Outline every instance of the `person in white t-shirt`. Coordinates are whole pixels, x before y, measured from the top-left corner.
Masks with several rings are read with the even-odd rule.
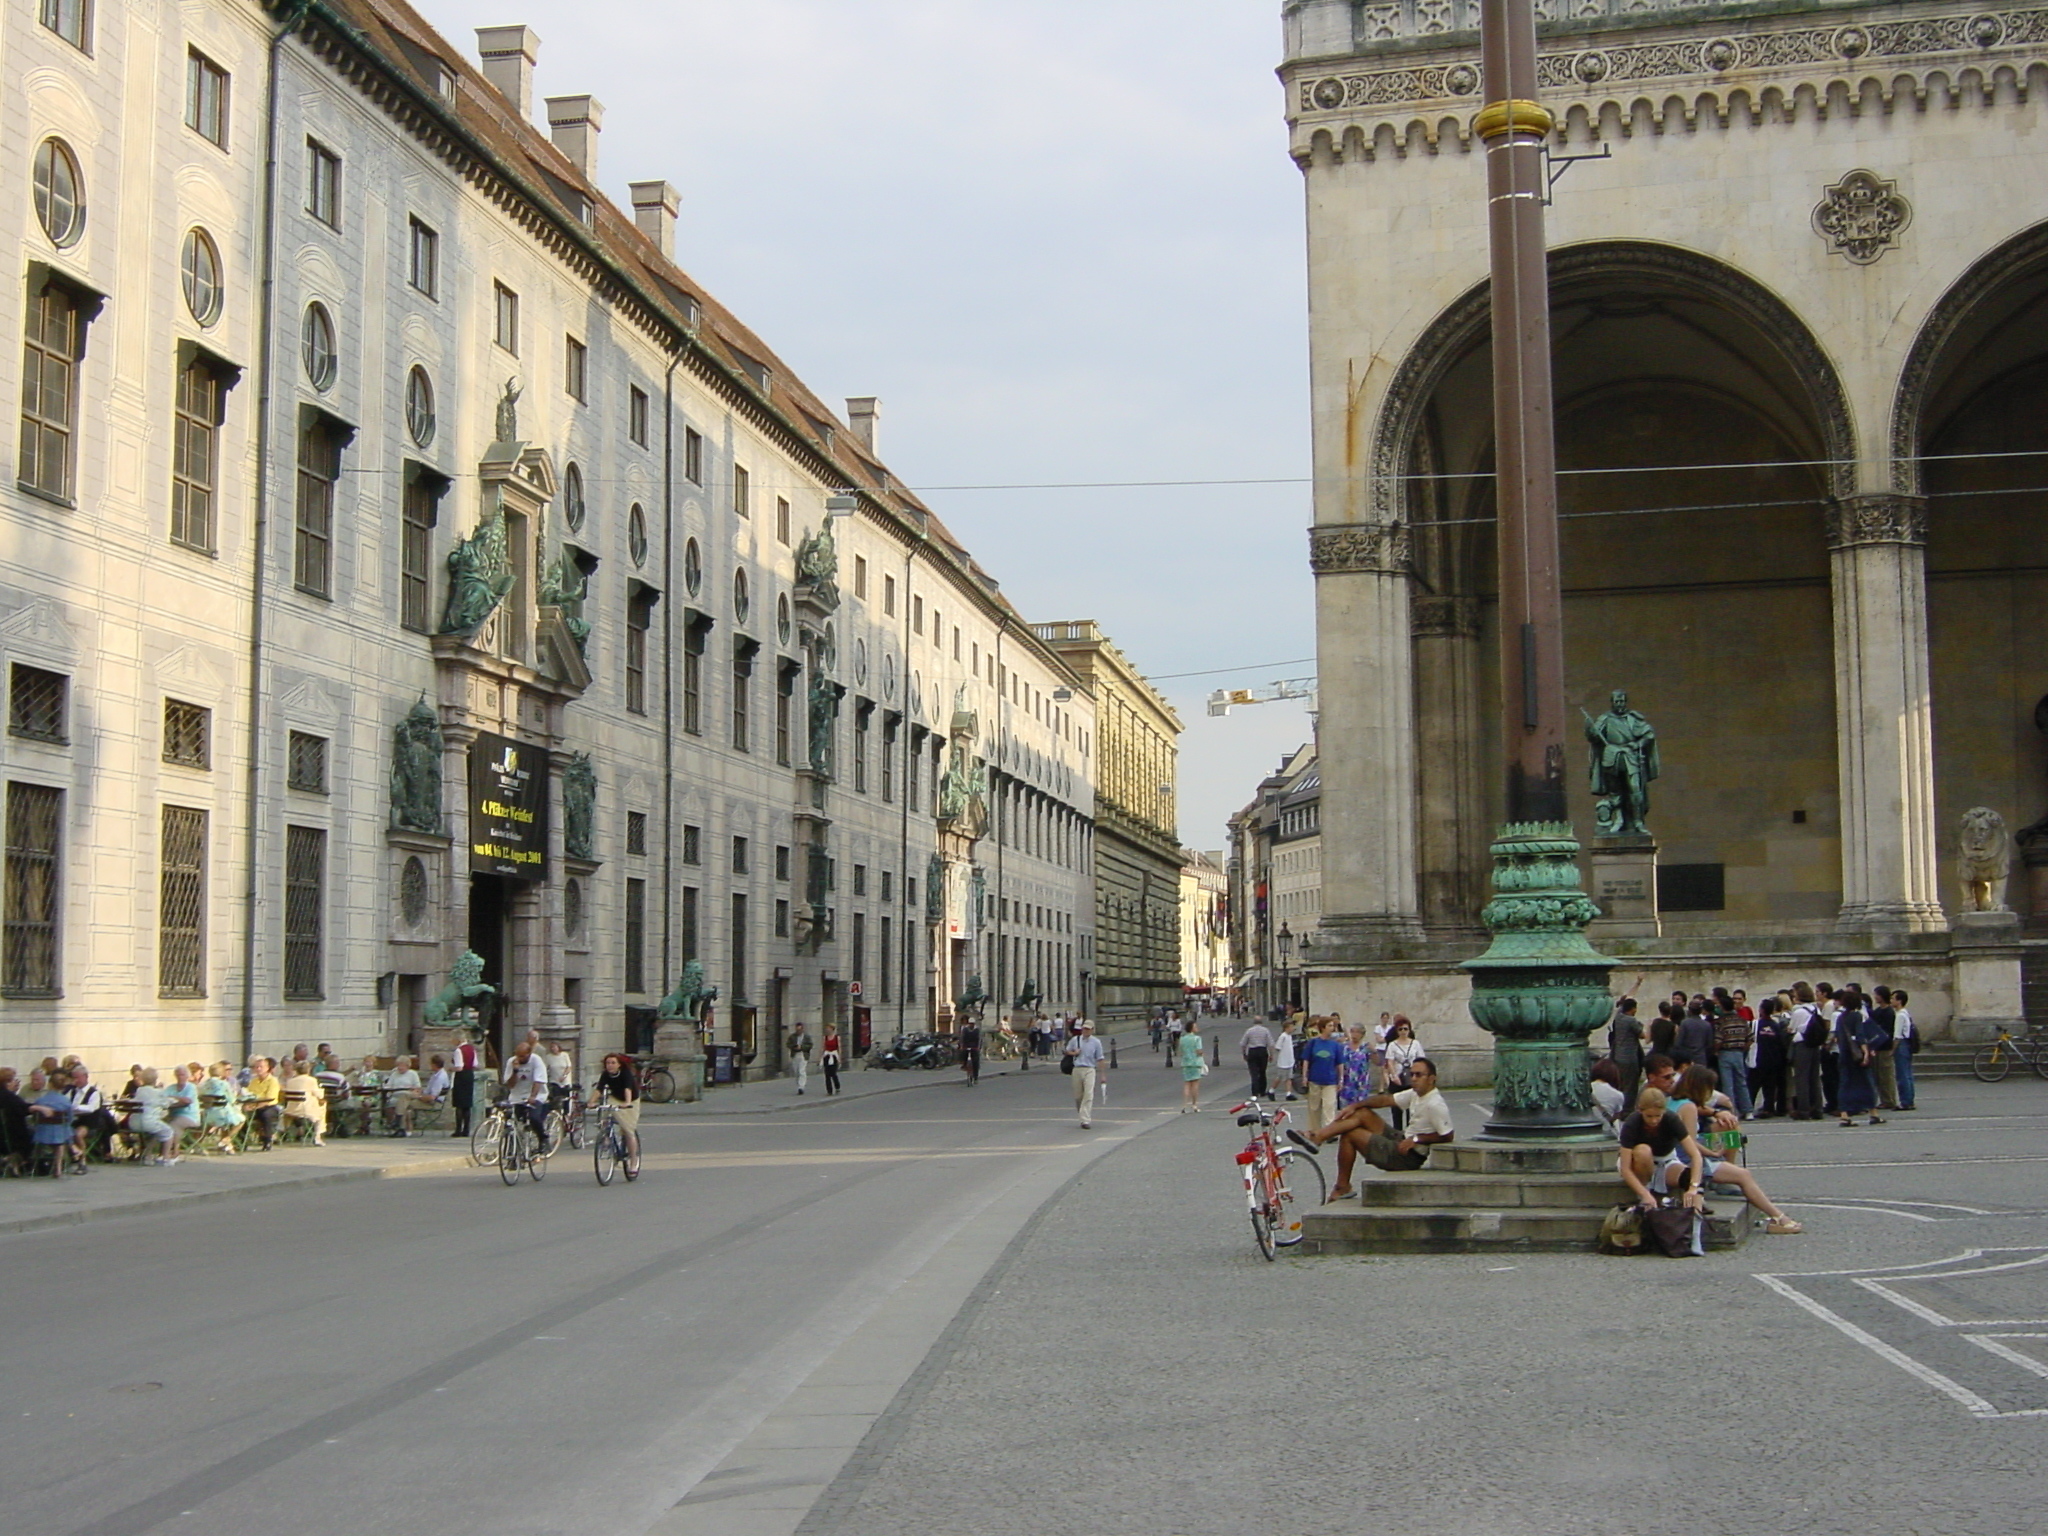
[[[1352,1195],[1351,1176],[1357,1157],[1362,1153],[1372,1165],[1388,1172],[1416,1171],[1426,1165],[1431,1147],[1454,1140],[1454,1126],[1449,1106],[1438,1089],[1434,1064],[1426,1057],[1418,1057],[1410,1064],[1410,1088],[1370,1096],[1347,1109],[1337,1119],[1309,1136],[1290,1131],[1290,1137],[1313,1150],[1333,1139],[1339,1142],[1338,1183],[1329,1196],[1333,1201]],[[1406,1115],[1406,1133],[1397,1138],[1374,1110],[1397,1107]]]
[[[543,1057],[536,1052],[533,1039],[529,1038],[519,1043],[512,1058],[506,1061],[501,1072],[501,1079],[506,1086],[505,1100],[515,1111],[526,1115],[540,1143],[541,1156],[550,1153],[546,1127],[550,1105],[548,1068]]]

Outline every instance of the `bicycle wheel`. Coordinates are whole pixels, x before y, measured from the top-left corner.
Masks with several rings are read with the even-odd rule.
[[[648,1103],[665,1104],[672,1101],[675,1095],[675,1079],[666,1069],[653,1068],[642,1077],[642,1096]]]
[[[1985,1082],[2001,1081],[2009,1074],[2011,1065],[2011,1053],[2002,1041],[1994,1041],[1982,1047],[1973,1061],[1973,1072],[1978,1079]]]
[[[2048,1080],[2048,1042],[2037,1042],[2032,1049],[2032,1064],[2038,1076]]]
[[[574,1150],[583,1150],[589,1143],[586,1128],[586,1116],[580,1109],[566,1120],[568,1145]]]
[[[560,1145],[559,1137],[551,1134],[545,1142],[529,1131],[525,1149],[528,1162],[528,1173],[535,1182],[543,1180],[546,1174],[548,1159],[554,1149]]]
[[[470,1153],[473,1160],[480,1167],[494,1166],[499,1158],[501,1135],[501,1127],[498,1119],[488,1112],[478,1116],[474,1122],[470,1140]]]
[[[502,1180],[508,1187],[516,1184],[520,1176],[520,1161],[523,1150],[523,1136],[527,1133],[523,1126],[508,1118],[501,1123],[499,1150],[496,1162]]]
[[[1300,1212],[1318,1208],[1328,1203],[1328,1188],[1326,1171],[1318,1158],[1292,1145],[1278,1148],[1276,1154],[1281,1166],[1283,1176]]]
[[[615,1155],[615,1141],[619,1133],[614,1129],[610,1129],[595,1139],[592,1146],[595,1176],[600,1186],[609,1186],[617,1170],[617,1159]]]
[[[1250,1220],[1255,1240],[1266,1261],[1273,1262],[1276,1256],[1276,1247],[1271,1222],[1265,1209],[1255,1208],[1250,1212]]]

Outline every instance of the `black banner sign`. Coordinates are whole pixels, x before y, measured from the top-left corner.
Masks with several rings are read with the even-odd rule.
[[[493,734],[479,734],[470,750],[470,825],[471,871],[534,882],[547,880],[549,751]]]

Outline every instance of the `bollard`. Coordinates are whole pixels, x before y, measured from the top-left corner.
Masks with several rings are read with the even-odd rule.
[[[1220,1067],[1220,1034],[1212,1039],[1212,1066]]]
[[[1117,1050],[1117,1041],[1113,1036],[1110,1043],[1110,1054],[1109,1067],[1114,1070],[1119,1064]]]

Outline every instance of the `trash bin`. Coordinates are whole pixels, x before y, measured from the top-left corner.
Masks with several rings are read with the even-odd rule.
[[[738,1067],[735,1044],[715,1044],[709,1045],[709,1082],[715,1085],[738,1082]]]

